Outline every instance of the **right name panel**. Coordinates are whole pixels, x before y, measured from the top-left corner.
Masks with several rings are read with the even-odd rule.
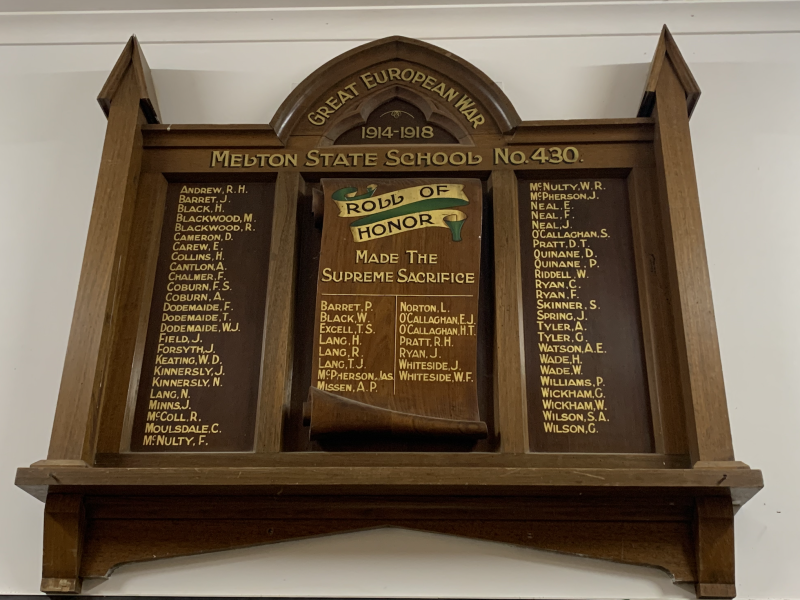
[[[653,434],[645,363],[627,183],[624,178],[547,179],[538,177],[519,180],[519,196],[521,239],[521,263],[528,411],[531,452],[653,453]]]

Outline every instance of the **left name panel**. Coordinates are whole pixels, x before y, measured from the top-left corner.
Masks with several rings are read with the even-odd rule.
[[[216,452],[249,451],[253,449],[262,352],[274,185],[270,183],[171,183],[168,188],[144,352],[129,446],[132,452]]]

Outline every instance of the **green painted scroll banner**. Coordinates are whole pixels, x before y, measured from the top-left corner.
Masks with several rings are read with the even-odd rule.
[[[339,217],[348,218],[359,217],[349,225],[355,242],[364,242],[428,227],[445,227],[449,229],[454,242],[461,241],[461,231],[467,216],[455,207],[468,205],[469,201],[463,191],[463,184],[439,184],[416,186],[377,196],[373,195],[377,187],[374,183],[367,187],[367,193],[357,195],[358,189],[351,187],[342,188],[333,193],[332,197],[339,209]]]

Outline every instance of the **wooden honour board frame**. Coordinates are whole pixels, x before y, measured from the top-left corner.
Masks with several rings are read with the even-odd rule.
[[[15,484],[45,502],[42,592],[78,593],[83,578],[104,577],[118,564],[261,544],[302,537],[389,526],[466,536],[665,569],[678,582],[694,583],[698,597],[735,597],[733,513],[764,485],[761,473],[734,459],[713,310],[688,122],[700,91],[666,26],[658,42],[637,118],[561,121],[522,121],[507,98],[487,76],[465,61],[426,43],[396,36],[361,46],[327,63],[293,90],[268,126],[162,126],[149,69],[135,37],[130,39],[99,96],[108,124],[48,459],[18,470]],[[315,187],[322,178],[473,178],[482,181],[492,236],[482,246],[492,272],[489,351],[492,371],[489,442],[473,451],[326,451],[298,444],[303,394],[292,387],[303,372],[304,350],[296,346],[296,323],[314,307],[307,288],[317,275],[303,270]],[[652,435],[652,453],[532,452],[526,378],[524,335],[519,180],[542,178],[622,178],[628,197]],[[135,402],[132,383],[140,371],[168,184],[178,182],[261,183],[273,188],[262,352],[253,451],[230,453],[127,453],[126,423]],[[372,110],[390,101],[411,103],[449,144],[359,145],[362,163],[332,166],[339,137],[368,124]],[[471,99],[478,111],[455,110],[452,103],[431,101],[432,80],[407,78],[371,87],[359,76],[388,67],[434,75]],[[539,163],[524,160],[539,148],[575,148],[582,160]],[[325,102],[351,82],[365,82],[353,103]],[[426,152],[446,156],[441,165],[417,157]]]

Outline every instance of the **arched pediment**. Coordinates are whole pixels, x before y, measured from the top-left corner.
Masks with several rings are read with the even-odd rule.
[[[506,133],[515,128],[520,118],[510,101],[495,83],[485,74],[474,66],[451,53],[427,43],[399,36],[393,36],[357,47],[324,64],[297,86],[278,109],[270,124],[284,143],[292,135],[317,135],[330,138],[329,129],[341,116],[373,94],[382,93],[387,87],[402,86],[440,106],[473,135]]]

